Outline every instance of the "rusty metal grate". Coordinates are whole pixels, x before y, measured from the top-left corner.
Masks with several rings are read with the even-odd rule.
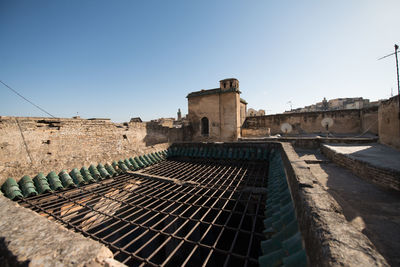
[[[165,161],[145,169],[139,173],[130,173],[79,188],[45,194],[20,200],[20,204],[61,223],[108,246],[114,252],[114,258],[130,266],[160,265],[165,266],[179,266],[183,265],[200,266],[245,266],[258,265],[257,259],[260,254],[260,242],[265,239],[262,234],[266,194],[259,187],[267,187],[268,165],[265,161],[256,162],[192,160],[182,158]]]

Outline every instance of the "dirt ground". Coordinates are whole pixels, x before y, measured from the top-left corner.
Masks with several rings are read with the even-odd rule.
[[[374,245],[391,266],[400,266],[400,196],[399,192],[387,191],[356,176],[349,171],[331,162],[321,154],[319,150],[315,150],[295,149],[301,159],[307,162],[312,173],[340,205],[347,220],[366,236]]]

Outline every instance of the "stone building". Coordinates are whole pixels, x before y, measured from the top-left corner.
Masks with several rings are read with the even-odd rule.
[[[188,117],[192,131],[192,140],[197,141],[230,141],[237,140],[240,136],[240,128],[245,119],[247,102],[240,98],[239,81],[234,78],[220,80],[220,87],[218,88],[203,90],[192,92],[187,95],[188,101]]]

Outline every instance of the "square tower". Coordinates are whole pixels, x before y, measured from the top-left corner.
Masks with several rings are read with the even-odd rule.
[[[188,117],[192,131],[192,141],[236,141],[240,136],[240,128],[242,123],[241,110],[245,101],[240,99],[239,82],[236,78],[228,78],[220,81],[220,87],[218,88],[203,90],[190,93],[187,97],[188,99]]]
[[[239,81],[235,78],[228,78],[226,79],[220,80],[220,89],[222,90],[226,90],[230,89],[235,88],[239,89]]]

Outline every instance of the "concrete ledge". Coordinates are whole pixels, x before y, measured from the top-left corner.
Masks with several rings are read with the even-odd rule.
[[[271,142],[266,142],[265,140],[261,140],[243,139],[245,140],[240,140],[240,142],[196,142],[190,141],[174,142],[173,145],[184,146],[195,146],[199,147],[206,146],[220,146],[225,147],[223,146],[230,147],[261,147],[275,149],[280,149],[281,146],[280,143],[275,140],[271,140]]]
[[[375,184],[384,188],[393,190],[400,191],[400,171],[396,169],[374,165],[372,161],[370,162],[358,158],[349,154],[341,153],[335,150],[331,147],[327,145],[321,145],[321,151],[324,155],[335,163],[350,170],[354,174]],[[379,160],[385,160],[384,157],[390,157],[390,155],[386,154],[381,156]],[[384,166],[384,163],[380,164]],[[394,166],[398,168],[400,166]]]
[[[311,173],[306,163],[300,159],[290,143],[282,143],[282,157],[287,175],[289,184],[294,202],[300,230],[304,239],[310,266],[390,266],[380,253],[375,248],[368,238],[347,222],[339,205],[322,187]]]
[[[319,148],[323,144],[354,144],[354,143],[358,144],[369,143],[378,141],[378,137],[365,138],[347,137],[334,138],[332,137],[305,137],[297,136],[292,137],[288,136],[286,137],[282,137],[276,138],[270,137],[248,138],[239,138],[239,142],[287,142],[291,143],[294,147],[314,149]]]
[[[0,228],[0,266],[86,266],[90,267],[105,266],[113,267],[126,266],[114,260],[112,252],[107,248],[101,244],[93,240],[71,231],[60,225],[43,217],[32,211],[22,207],[1,195],[0,196],[0,209],[1,213]]]

